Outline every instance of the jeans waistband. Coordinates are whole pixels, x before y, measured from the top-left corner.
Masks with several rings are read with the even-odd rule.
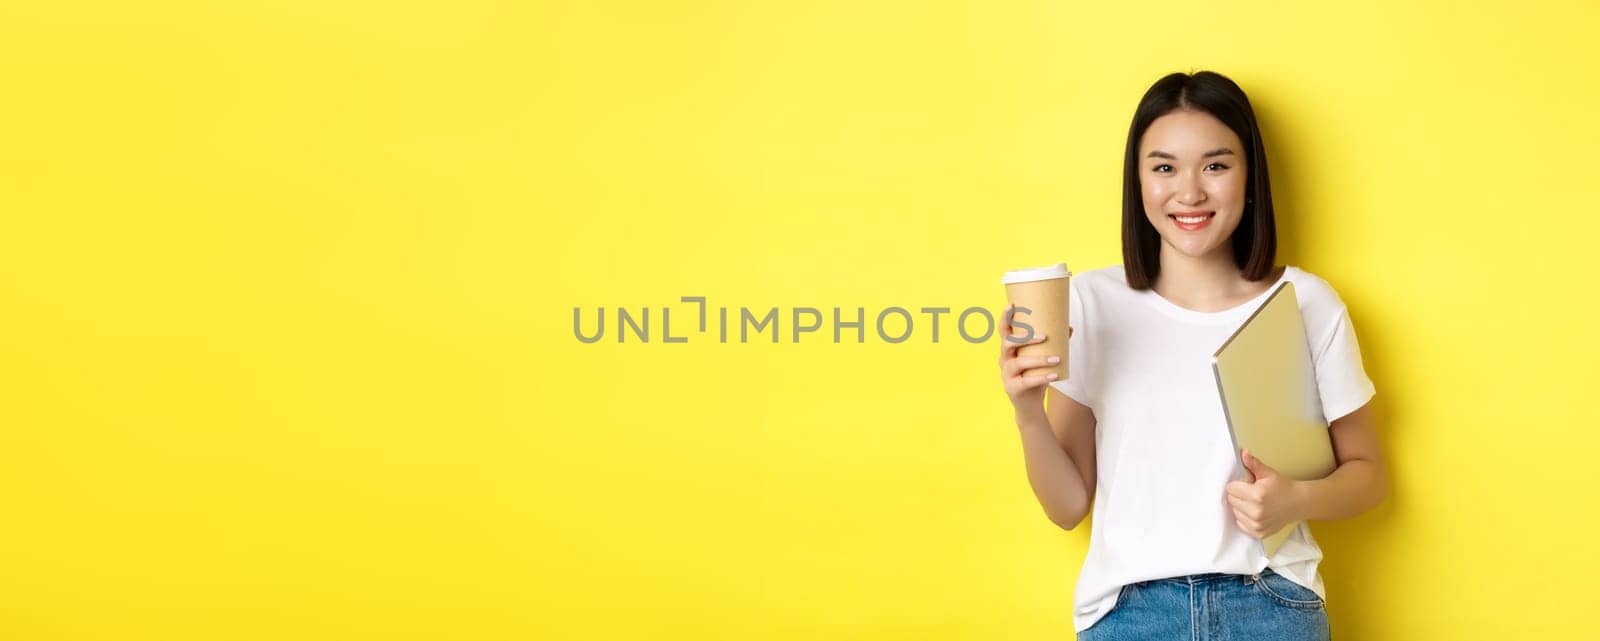
[[[1163,578],[1159,580],[1188,586],[1221,581],[1249,581],[1253,578],[1257,578],[1261,575],[1222,573],[1203,573],[1183,576]],[[1265,569],[1260,573],[1263,575],[1269,573],[1271,569]]]

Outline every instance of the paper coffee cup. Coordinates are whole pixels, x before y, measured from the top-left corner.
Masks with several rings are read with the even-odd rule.
[[[1002,279],[1009,303],[1015,306],[1013,320],[1013,336],[1020,338],[1045,334],[1048,338],[1042,343],[1022,346],[1018,352],[1019,356],[1057,356],[1061,359],[1057,365],[1026,370],[1023,374],[1027,376],[1056,372],[1058,381],[1068,379],[1068,366],[1070,274],[1064,262],[1044,267],[1007,271]]]

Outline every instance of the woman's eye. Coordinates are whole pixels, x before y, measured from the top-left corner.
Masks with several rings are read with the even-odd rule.
[[[1206,167],[1209,170],[1224,170],[1228,168],[1228,166],[1224,164],[1220,163],[1212,163]]]
[[[1162,164],[1154,167],[1153,171],[1160,173],[1165,173],[1171,171],[1171,166],[1167,164]]]

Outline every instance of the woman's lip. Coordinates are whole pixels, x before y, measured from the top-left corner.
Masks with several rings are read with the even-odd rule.
[[[1214,212],[1193,212],[1195,213],[1169,214],[1169,216],[1177,227],[1185,231],[1198,231],[1208,225],[1214,218]],[[1188,217],[1201,216],[1205,216],[1204,220],[1196,223],[1185,223],[1177,219],[1180,216]]]

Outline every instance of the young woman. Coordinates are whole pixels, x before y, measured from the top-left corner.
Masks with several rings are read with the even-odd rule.
[[[1318,566],[1323,554],[1303,521],[1342,519],[1362,513],[1383,501],[1388,483],[1368,401],[1374,395],[1346,308],[1329,283],[1296,267],[1275,265],[1276,231],[1263,141],[1247,97],[1235,83],[1217,73],[1168,74],[1147,90],[1134,115],[1125,155],[1122,238],[1124,264],[1074,275],[1070,287],[1069,379],[1020,374],[1052,362],[1042,357],[1018,357],[1017,345],[1003,339],[1000,368],[1023,440],[1028,481],[1048,516],[1062,528],[1073,529],[1093,509],[1089,549],[1075,590],[1074,625],[1081,639],[1328,639],[1330,634]],[[1294,282],[1338,466],[1327,478],[1308,481],[1288,479],[1243,451],[1244,470],[1239,469],[1210,367],[1210,355],[1265,299],[1272,287],[1285,280]],[[1255,540],[1298,521],[1288,540],[1269,559]],[[1010,336],[1009,309],[1000,334]]]

